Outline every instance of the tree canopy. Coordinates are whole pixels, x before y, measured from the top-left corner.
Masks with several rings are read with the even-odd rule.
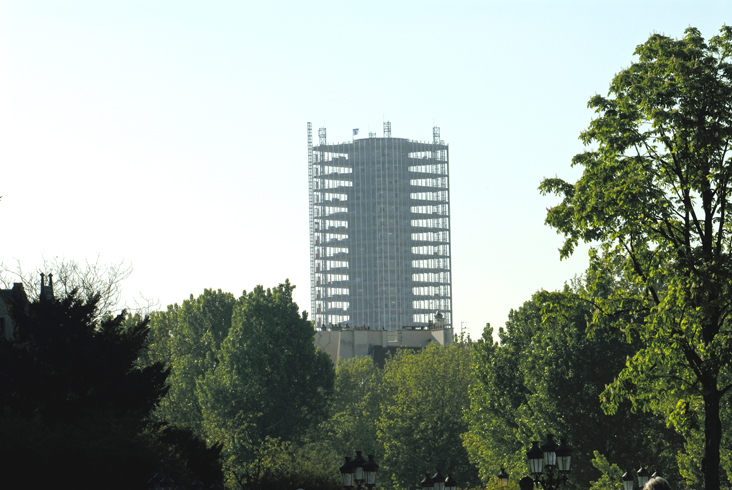
[[[473,367],[477,381],[472,387],[468,431],[463,437],[471,459],[478,467],[484,480],[494,477],[502,465],[517,479],[526,474],[526,452],[533,440],[544,442],[547,433],[566,438],[574,450],[569,486],[573,488],[586,488],[590,481],[600,476],[590,463],[595,451],[625,468],[641,464],[664,469],[666,475],[675,475],[675,453],[681,448],[679,438],[657,418],[649,414],[633,415],[625,402],[613,416],[605,415],[601,408],[599,395],[622,367],[626,357],[635,349],[622,336],[612,332],[598,332],[589,338],[586,333],[587,322],[592,316],[592,308],[568,287],[564,292],[539,292],[517,309],[510,312],[505,328],[498,329],[500,343],[493,341],[492,329],[487,327],[473,350]]]
[[[157,414],[164,421],[193,430],[211,443],[221,442],[231,485],[246,484],[248,488],[262,487],[291,477],[280,473],[275,475],[262,465],[269,461],[281,466],[284,460],[270,457],[279,448],[291,452],[293,442],[299,441],[314,427],[327,418],[335,374],[330,358],[314,345],[314,329],[305,312],[301,312],[292,299],[293,286],[287,281],[274,288],[266,289],[260,285],[238,298],[227,292],[206,290],[198,297],[192,296],[180,305],[170,305],[166,311],[153,313],[151,342],[141,361],[144,365],[162,360],[171,370],[170,391],[162,401]]]
[[[546,222],[566,237],[560,256],[567,257],[581,240],[592,244],[589,291],[595,305],[593,327],[610,326],[641,342],[637,352],[630,357],[614,382],[603,393],[606,408],[613,413],[624,399],[630,399],[637,407],[661,412],[680,429],[699,423],[704,435],[703,461],[695,462],[703,474],[704,489],[717,490],[720,486],[720,447],[722,436],[720,405],[732,386],[729,369],[732,360],[730,316],[732,309],[732,224],[729,218],[732,169],[728,152],[732,138],[732,27],[726,27],[706,42],[696,28],[688,28],[681,40],[655,34],[636,48],[637,61],[613,77],[608,96],[595,95],[588,104],[599,115],[579,137],[591,149],[574,157],[572,165],[584,167],[582,177],[573,184],[557,178],[543,180],[540,191],[564,196],[561,203],[549,209]]]
[[[381,414],[377,423],[379,443],[384,447],[383,471],[397,488],[412,486],[420,480],[425,470],[434,471],[438,469],[454,473],[462,486],[468,487],[479,482],[477,471],[469,462],[461,437],[468,426],[463,416],[469,405],[468,388],[473,379],[469,344],[455,343],[448,346],[431,344],[419,351],[400,350],[395,357],[386,361],[381,386]]]
[[[191,433],[166,426],[151,420],[151,412],[165,394],[167,371],[161,363],[154,363],[142,368],[136,361],[145,344],[148,332],[147,319],[126,323],[123,315],[98,320],[98,294],[80,298],[74,289],[60,299],[41,299],[26,305],[12,305],[11,312],[16,329],[14,339],[0,338],[0,438],[3,442],[0,452],[4,465],[4,481],[10,486],[26,486],[29,478],[39,487],[58,485],[59,481],[105,481],[110,489],[134,488],[142,484],[163,465],[177,477],[192,480],[196,477],[222,478],[218,457],[221,447],[208,447]]]

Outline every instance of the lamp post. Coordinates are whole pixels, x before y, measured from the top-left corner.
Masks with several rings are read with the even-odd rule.
[[[358,488],[360,488],[365,479],[364,478],[364,472],[363,468],[366,461],[362,455],[362,451],[356,451],[356,457],[352,459],[351,464],[354,469],[354,480],[356,483]]]
[[[353,488],[355,483],[358,489],[361,485],[365,483],[366,487],[370,490],[375,486],[376,474],[380,466],[375,461],[373,455],[368,455],[368,461],[362,457],[362,451],[356,451],[356,457],[352,459],[346,455],[345,462],[340,468],[343,480],[343,485],[345,489],[349,489]]]
[[[354,476],[354,469],[351,464],[351,457],[346,455],[345,459],[345,463],[340,467],[340,471],[342,475],[343,481],[343,485],[346,490],[353,488]]]
[[[173,490],[175,481],[168,477],[162,472],[158,472],[147,482],[148,490]]]
[[[508,485],[509,477],[508,473],[506,473],[504,467],[501,467],[501,471],[499,472],[497,476],[499,484],[499,486],[506,486]]]
[[[440,469],[438,469],[436,473],[432,476],[432,479],[434,483],[434,490],[445,490],[445,483],[446,479],[441,473]]]
[[[657,469],[651,477],[650,473],[642,466],[637,472],[638,486],[641,490],[652,476],[653,477],[661,476],[661,474]],[[627,471],[622,475],[623,489],[626,490],[633,490],[634,486],[634,479],[632,471]]]
[[[428,472],[425,472],[425,477],[421,482],[421,488],[424,489],[430,488],[430,489],[434,488],[434,483],[430,476]]]
[[[453,477],[452,473],[448,473],[448,477],[445,481],[445,490],[457,490],[457,480]]]
[[[547,434],[547,440],[540,448],[537,441],[532,441],[532,447],[528,450],[526,454],[529,465],[529,471],[533,476],[532,480],[534,484],[540,484],[544,490],[557,490],[560,485],[567,482],[570,471],[572,449],[567,444],[565,439],[560,439],[561,444],[557,445],[553,438],[553,434]],[[522,490],[527,484],[525,477],[520,483]]]
[[[367,488],[371,490],[375,485],[376,474],[380,466],[374,461],[374,455],[368,455],[368,461],[363,465],[363,469]]]

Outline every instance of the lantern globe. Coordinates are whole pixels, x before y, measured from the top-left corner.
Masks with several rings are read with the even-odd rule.
[[[423,489],[428,488],[434,488],[434,483],[430,476],[428,472],[425,472],[425,477],[421,482],[421,486]]]
[[[553,439],[554,435],[550,433],[547,434],[547,439],[541,447],[544,454],[544,465],[550,467],[550,468],[556,466],[556,450],[559,446],[557,444]]]
[[[650,477],[650,473],[643,467],[641,465],[641,468],[637,471],[638,483],[640,488],[644,488],[643,487],[648,481]]]
[[[538,475],[543,473],[544,457],[543,451],[538,445],[538,441],[532,441],[532,447],[527,451],[526,456],[528,460],[530,473]]]
[[[363,467],[366,462],[362,455],[362,451],[356,451],[356,457],[352,459],[351,464],[354,470],[354,481],[360,485],[360,484],[364,482],[364,472]]]
[[[351,464],[351,457],[346,455],[345,459],[345,463],[340,467],[340,471],[342,475],[343,481],[343,486],[346,488],[352,488],[354,481],[354,469]]]
[[[457,490],[457,480],[453,477],[452,473],[448,473],[448,476],[445,481],[445,490]]]
[[[376,474],[380,466],[374,461],[374,455],[368,455],[368,461],[364,464],[363,468],[365,480],[367,486],[371,486],[375,485]]]
[[[519,484],[520,490],[533,490],[534,488],[534,482],[531,478],[527,476],[528,477],[523,477],[519,482]]]
[[[509,477],[508,473],[506,472],[504,467],[501,467],[501,469],[497,476],[499,484],[499,486],[506,486],[508,485]]]
[[[164,478],[160,480],[159,485],[160,489],[163,490],[173,490],[174,486],[174,482],[175,483],[173,479],[167,476],[164,477]]]
[[[560,440],[561,444],[557,448],[555,452],[558,469],[561,473],[568,474],[571,470],[571,464],[572,448],[567,444],[566,439],[562,438]]]
[[[634,478],[631,472],[630,471],[626,471],[622,476],[621,478],[623,483],[623,490],[633,490],[634,482]]]
[[[432,487],[436,490],[445,490],[445,476],[441,474],[441,470],[439,468],[436,473],[432,476],[433,484],[434,482],[434,487]]]

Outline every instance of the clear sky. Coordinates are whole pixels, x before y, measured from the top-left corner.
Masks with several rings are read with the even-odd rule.
[[[586,247],[561,263],[557,251],[562,239],[543,224],[546,208],[559,199],[540,196],[536,188],[543,177],[577,178],[579,170],[570,168],[571,157],[583,149],[577,137],[593,117],[585,104],[594,93],[606,93],[612,76],[632,61],[634,48],[656,32],[679,38],[687,26],[697,26],[708,39],[732,19],[730,1],[365,1],[0,1],[0,259],[32,269],[44,256],[131,262],[135,270],[125,284],[127,299],[140,294],[158,299],[163,307],[213,287],[239,294],[259,284],[274,286],[288,278],[296,285],[296,302],[310,310],[306,123],[327,127],[329,142],[350,140],[353,127],[381,134],[383,120],[392,121],[392,136],[429,141],[435,124],[450,147],[454,320],[477,338],[488,321],[496,328],[504,324],[510,309],[518,307],[539,289],[556,290],[587,266]]]

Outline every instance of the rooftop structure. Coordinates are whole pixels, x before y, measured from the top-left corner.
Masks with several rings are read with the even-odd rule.
[[[312,125],[308,122],[308,149],[310,212],[311,312],[317,328],[324,329],[339,325],[393,331],[406,326],[431,327],[437,318],[444,328],[452,328],[449,190],[449,148],[440,138],[440,128],[434,127],[432,142],[421,142],[391,137],[391,123],[385,122],[383,138],[370,133],[368,138],[355,139],[349,142],[328,144],[325,127],[318,130],[318,145],[313,144]]]

